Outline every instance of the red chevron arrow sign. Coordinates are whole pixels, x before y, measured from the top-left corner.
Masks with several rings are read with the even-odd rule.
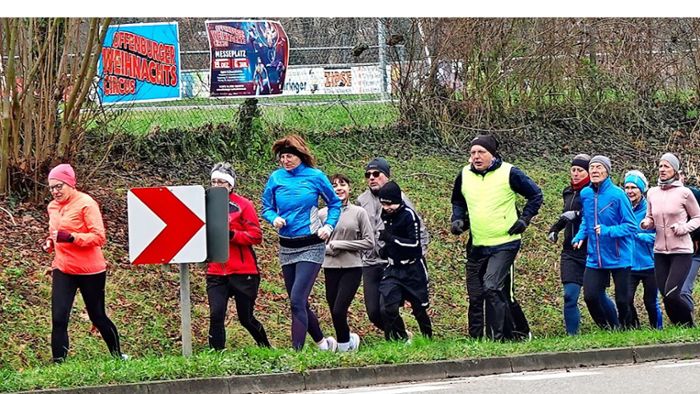
[[[206,259],[205,202],[205,194],[203,186],[176,186],[169,187],[135,188],[130,190],[127,195],[129,234],[129,259],[134,264],[153,264],[202,262]]]

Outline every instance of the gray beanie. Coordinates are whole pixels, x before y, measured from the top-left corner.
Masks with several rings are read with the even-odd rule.
[[[605,156],[601,155],[597,155],[590,159],[590,164],[598,163],[603,165],[606,169],[609,175],[611,172],[611,162],[609,158]]]
[[[678,173],[680,169],[680,162],[678,158],[673,154],[669,152],[663,154],[660,160],[666,161],[669,163],[676,173]]]
[[[229,163],[225,162],[219,162],[212,167],[211,174],[211,179],[221,179],[227,181],[233,188],[235,185],[236,175],[235,171]]]

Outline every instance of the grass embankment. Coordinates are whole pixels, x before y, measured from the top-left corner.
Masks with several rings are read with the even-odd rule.
[[[545,352],[572,351],[700,340],[700,330],[671,328],[664,331],[656,331],[648,329],[628,332],[593,332],[573,338],[565,337],[553,337],[536,339],[530,342],[512,343],[498,343],[460,338],[429,340],[417,337],[412,344],[388,343],[374,337],[356,353],[334,354],[307,348],[302,352],[294,352],[288,349],[263,349],[255,347],[245,347],[222,352],[202,351],[189,358],[172,355],[162,356],[149,355],[126,361],[115,360],[105,356],[99,356],[93,359],[73,359],[61,365],[49,365],[19,372],[0,369],[0,392],[38,389],[52,387],[73,387],[150,381],[269,373],[300,372],[321,368],[356,367],[384,364],[413,363],[455,359],[512,356]]]
[[[583,310],[582,336],[570,339],[564,335],[561,310],[562,302],[558,263],[559,245],[553,246],[545,241],[546,232],[561,210],[561,190],[566,184],[569,153],[562,154],[563,147],[576,139],[551,132],[545,135],[520,131],[511,134],[523,144],[504,146],[504,151],[525,153],[510,156],[545,192],[544,206],[524,235],[524,246],[516,261],[516,294],[525,311],[536,339],[530,343],[500,344],[467,340],[464,246],[467,236],[455,237],[449,234],[450,198],[454,178],[466,161],[465,155],[449,155],[429,144],[419,145],[389,131],[343,132],[331,125],[344,123],[339,119],[323,120],[318,106],[290,109],[278,121],[270,120],[270,109],[263,110],[263,128],[279,132],[316,130],[313,149],[325,173],[345,172],[354,182],[353,196],[364,190],[363,165],[376,154],[386,156],[392,164],[392,175],[418,207],[432,236],[428,258],[431,281],[431,312],[436,340],[432,342],[417,340],[414,345],[386,344],[366,318],[360,290],[350,310],[350,326],[363,337],[363,346],[358,354],[325,354],[312,351],[290,352],[288,303],[276,254],[276,236],[270,225],[264,224],[265,242],[256,249],[263,277],[256,314],[263,323],[276,350],[255,349],[247,332],[237,322],[232,304],[227,323],[227,352],[220,354],[207,351],[208,310],[203,268],[193,268],[192,283],[194,358],[185,360],[180,355],[179,285],[177,267],[133,266],[128,263],[126,193],[130,187],[163,185],[208,184],[208,167],[222,155],[216,151],[191,163],[176,155],[123,160],[101,168],[90,181],[80,177],[91,171],[91,164],[78,167],[79,187],[93,195],[102,207],[109,238],[104,252],[110,264],[107,286],[107,310],[119,329],[124,351],[133,357],[127,362],[116,362],[104,356],[105,346],[98,334],[90,331],[91,326],[82,301],[78,296],[69,329],[72,345],[66,365],[50,366],[50,279],[43,274],[51,258],[38,250],[46,229],[45,204],[7,202],[17,224],[13,225],[5,216],[0,221],[0,262],[0,324],[0,387],[3,391],[47,387],[61,387],[201,376],[305,370],[310,368],[404,362],[618,346],[698,340],[699,330],[636,331],[619,333],[601,333],[594,329],[589,315]],[[250,161],[234,163],[239,171],[238,192],[251,198],[260,209],[260,195],[268,174],[275,166],[274,162],[257,157]],[[321,274],[310,299],[327,335],[333,334]],[[366,118],[368,123],[359,130],[377,129],[372,123],[389,112],[378,109],[381,114]],[[410,330],[418,331],[410,312],[403,313]],[[630,166],[615,161],[614,171],[618,176]],[[552,141],[549,148],[538,142],[537,137]],[[357,120],[362,110],[350,111]],[[318,131],[333,131],[320,137]],[[644,311],[639,302],[638,310],[643,317]],[[314,124],[327,125],[316,129]],[[86,147],[98,151],[101,147]]]

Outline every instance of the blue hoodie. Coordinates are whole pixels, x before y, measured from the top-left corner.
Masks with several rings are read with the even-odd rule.
[[[302,163],[300,165],[288,171],[283,168],[277,169],[270,175],[262,196],[262,217],[272,224],[277,217],[281,217],[286,221],[286,225],[279,230],[279,235],[284,237],[291,238],[307,236],[316,233],[319,228],[326,224],[334,228],[339,220],[342,203],[335,193],[330,182],[322,171]],[[318,202],[319,196],[324,200],[328,207],[328,212],[326,222],[322,224],[318,216]]]
[[[582,221],[578,232],[572,241],[572,245],[587,238],[587,254],[586,267],[596,269],[614,269],[631,267],[634,248],[634,237],[637,227],[635,218],[630,201],[622,189],[613,184],[609,177],[597,186],[591,185],[581,190]],[[595,231],[595,225],[601,225],[601,234],[597,235]]]
[[[632,265],[632,271],[639,271],[653,269],[654,267],[654,253],[653,249],[655,240],[656,231],[653,229],[644,230],[639,227],[639,224],[645,217],[647,209],[647,200],[642,196],[641,200],[637,206],[632,209],[636,219],[637,227],[634,237],[634,253]]]

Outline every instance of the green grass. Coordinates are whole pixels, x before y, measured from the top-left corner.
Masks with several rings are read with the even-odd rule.
[[[256,98],[261,105],[270,105],[296,103],[319,103],[342,102],[373,101],[380,100],[381,94],[323,94],[321,95],[310,95],[298,96],[294,95],[284,96],[233,97],[227,98],[185,98],[178,100],[154,102],[116,104],[107,106],[107,108],[122,109],[127,109],[135,107],[143,108],[154,107],[204,106],[219,105],[237,105],[241,104],[248,98]]]
[[[264,105],[269,101],[262,101],[260,107],[264,126],[298,132],[318,132],[342,130],[350,128],[357,129],[373,129],[382,128],[395,124],[398,117],[398,110],[389,103],[358,103],[343,99],[315,105],[301,105],[289,100],[290,105],[282,106],[272,106]],[[213,107],[209,103],[178,101],[178,105],[191,105],[191,107],[179,109],[177,105],[164,105],[157,108],[131,111],[125,108],[108,108],[107,115],[110,120],[106,125],[96,122],[89,124],[88,129],[100,127],[115,132],[131,133],[141,135],[158,130],[179,129],[183,130],[201,127],[206,125],[233,124],[237,123],[238,107]],[[240,100],[233,102],[217,100],[219,104],[240,104]]]
[[[266,349],[247,347],[223,352],[201,351],[188,358],[175,355],[163,356],[146,356],[126,361],[115,360],[104,356],[88,360],[72,360],[60,365],[51,365],[23,371],[0,370],[0,392],[53,388],[59,388],[164,380],[268,373],[303,372],[311,369],[408,363],[503,356],[512,356],[543,352],[570,351],[645,345],[673,342],[692,342],[700,340],[700,329],[687,329],[673,328],[662,331],[644,330],[621,332],[595,332],[575,337],[551,337],[516,343],[498,343],[470,339],[428,340],[421,337],[415,338],[412,344],[378,341],[363,344],[358,352],[341,354],[321,352],[308,345],[302,353],[284,349]]]

